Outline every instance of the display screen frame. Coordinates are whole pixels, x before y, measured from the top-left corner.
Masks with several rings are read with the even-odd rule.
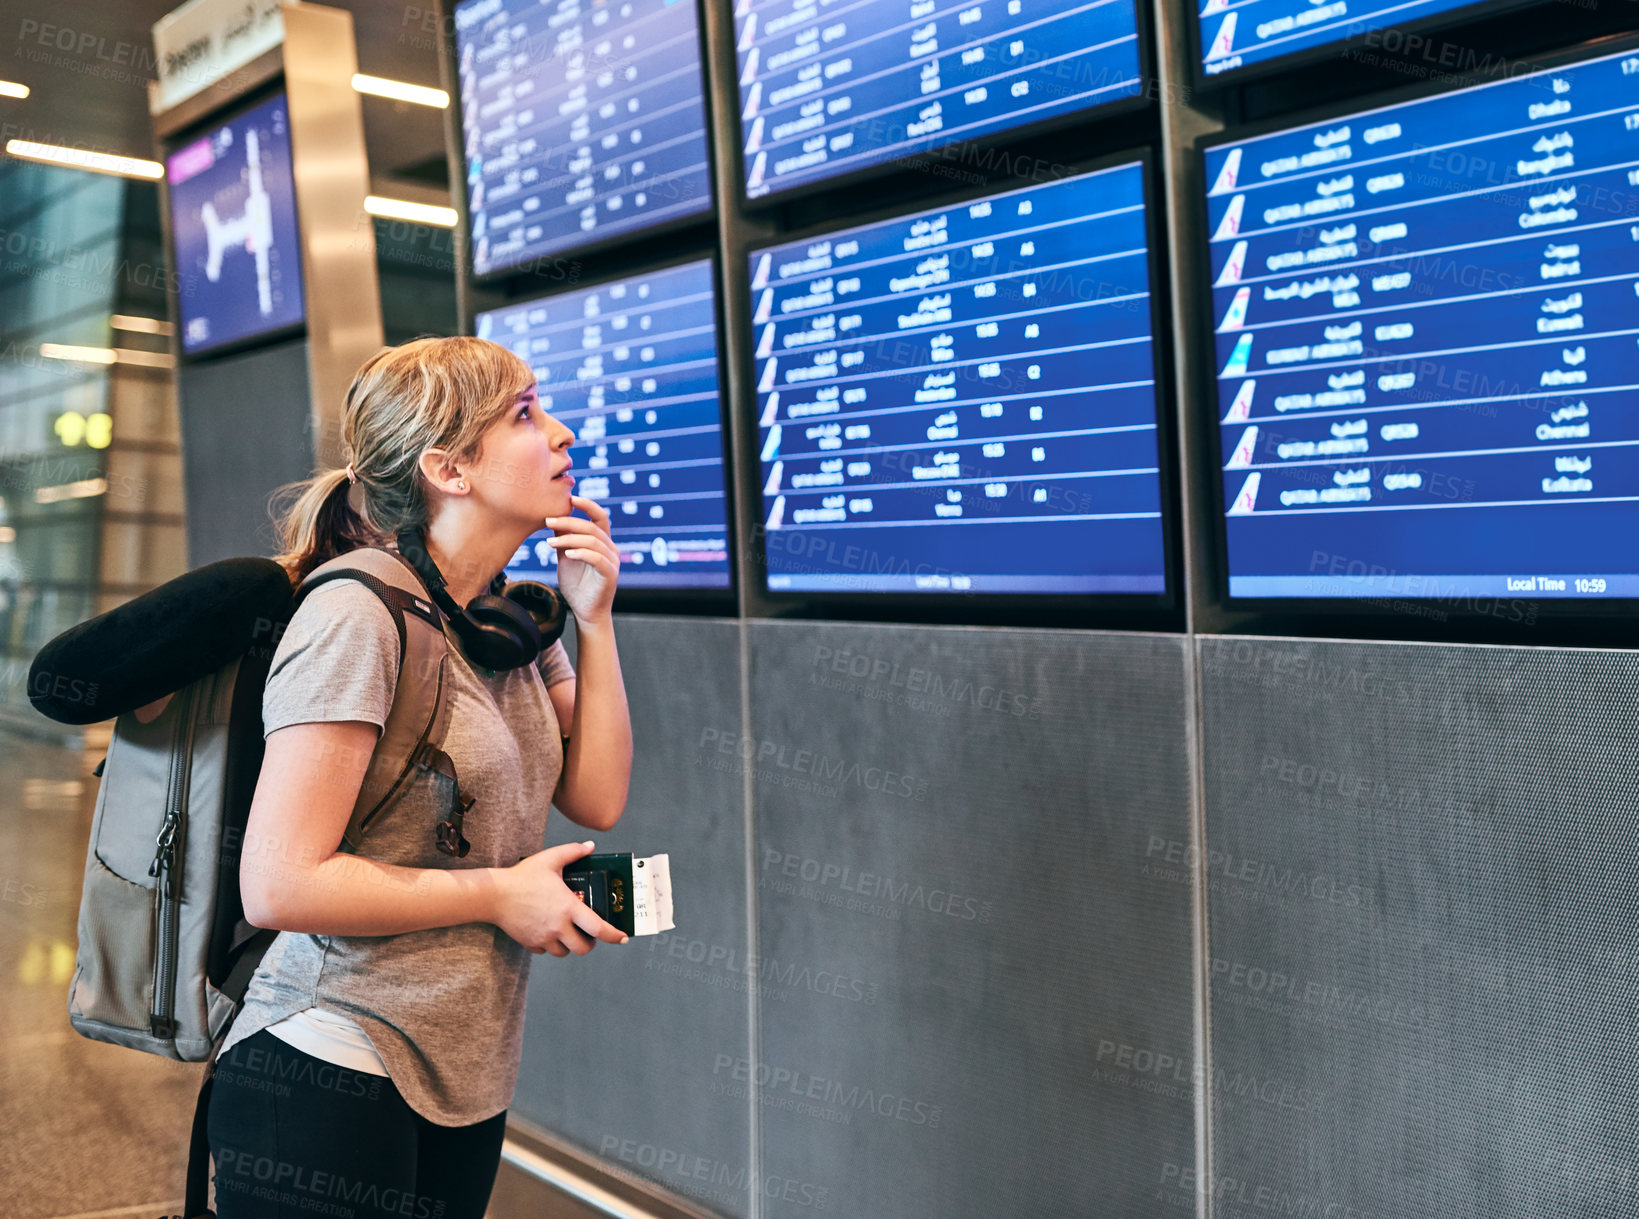
[[[1391,30],[1409,37],[1493,19],[1515,12],[1548,5],[1553,0],[1469,0],[1466,4],[1402,23],[1392,22],[1362,31],[1358,34],[1285,53],[1218,73],[1208,74],[1205,69],[1206,33],[1197,7],[1189,21],[1190,61],[1193,88],[1203,92],[1226,89],[1297,71],[1322,63],[1345,58],[1364,47],[1373,36]],[[1461,73],[1454,73],[1446,78],[1447,83]]]
[[[735,109],[732,121],[736,136],[731,157],[739,209],[749,214],[761,213],[805,199],[847,189],[894,174],[919,173],[921,158],[928,158],[928,165],[955,158],[955,150],[987,150],[1003,145],[1018,144],[1074,126],[1107,122],[1141,112],[1151,107],[1158,92],[1150,0],[1134,0],[1138,64],[1137,93],[1082,107],[1017,126],[1004,127],[969,140],[957,140],[889,158],[839,174],[748,197],[746,183],[745,133],[741,113],[737,40],[732,16],[727,22],[728,53],[736,71],[732,84]],[[979,188],[980,192],[997,189],[996,184],[988,183]]]
[[[1213,356],[1201,362],[1189,388],[1198,405],[1187,422],[1209,460],[1200,461],[1194,490],[1204,496],[1210,512],[1209,587],[1213,601],[1226,613],[1246,615],[1254,625],[1279,633],[1313,634],[1316,628],[1345,637],[1432,637],[1475,641],[1588,642],[1588,635],[1571,630],[1578,625],[1604,628],[1601,638],[1628,640],[1633,632],[1624,622],[1639,614],[1639,598],[1577,598],[1479,595],[1459,598],[1396,596],[1383,598],[1234,596],[1230,592],[1230,560],[1222,460],[1222,427],[1214,336],[1218,320],[1212,294],[1207,156],[1213,149],[1311,125],[1332,123],[1359,115],[1458,92],[1499,80],[1494,76],[1472,75],[1455,81],[1425,82],[1323,105],[1200,136],[1194,141],[1191,166],[1196,183],[1184,203],[1189,209],[1190,258],[1185,260],[1199,332]],[[1509,74],[1507,81],[1639,50],[1639,32],[1598,38],[1518,59],[1532,70]]]
[[[304,298],[301,319],[189,351],[184,346],[183,290],[169,171],[170,158],[178,151],[274,99],[284,98],[289,125],[289,97],[282,72],[258,86],[164,138],[161,152],[166,176],[160,181],[165,249],[173,277],[168,294],[173,302],[173,317],[176,330],[174,351],[179,364],[205,363],[274,345],[307,335],[308,323],[307,255],[294,169],[296,139],[293,128],[286,133],[292,152],[292,204],[297,222],[299,277]]]
[[[718,379],[718,417],[725,501],[725,531],[729,584],[725,587],[635,587],[617,583],[614,609],[624,612],[734,613],[738,594],[738,539],[736,535],[736,489],[731,450],[731,388],[725,375],[729,366],[725,354],[725,315],[723,261],[714,248],[692,247],[665,260],[649,262],[543,293],[518,297],[474,312],[470,332],[477,333],[477,315],[525,307],[705,261],[709,264],[713,295],[714,345]],[[577,433],[577,441],[570,451],[577,459],[574,471],[579,477],[587,471],[575,450],[583,448]],[[535,579],[527,574],[508,578]]]
[[[468,283],[477,288],[491,287],[517,277],[526,277],[546,266],[606,254],[619,248],[680,233],[695,227],[715,223],[718,212],[715,133],[713,127],[714,102],[708,68],[708,22],[701,6],[708,0],[687,0],[695,13],[708,189],[707,205],[698,211],[604,236],[592,235],[586,241],[479,273],[474,262],[475,247],[471,235],[470,195],[467,186],[468,167],[463,106],[460,88],[459,49],[455,21],[456,0],[439,0],[446,88],[450,96],[448,112],[455,159],[450,168],[459,168],[459,178],[451,183],[451,194],[458,214],[457,227],[462,247],[461,264]]]
[[[928,591],[786,590],[769,588],[762,467],[756,462],[755,564],[759,586],[757,594],[778,612],[799,615],[807,611],[838,619],[1128,629],[1182,630],[1182,587],[1178,457],[1168,269],[1162,209],[1159,199],[1160,177],[1154,152],[1147,145],[1067,163],[1055,182],[1133,164],[1140,166],[1144,191],[1152,353],[1155,369],[1155,396],[1164,586],[1162,593],[1056,593]],[[747,247],[735,273],[749,277],[750,259],[764,250],[914,216],[1045,183],[1017,178],[873,210],[787,233]],[[748,414],[754,445],[758,434],[754,342],[747,341],[733,378],[743,398],[734,408]],[[745,335],[753,336],[748,299]]]

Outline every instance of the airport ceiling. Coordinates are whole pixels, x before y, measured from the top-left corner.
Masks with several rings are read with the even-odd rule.
[[[147,107],[147,82],[154,77],[151,25],[178,5],[179,0],[0,0],[0,28],[12,45],[12,54],[0,54],[0,78],[28,85],[31,96],[22,100],[0,97],[0,139],[21,138],[149,158],[155,155]],[[415,5],[393,0],[338,0],[332,5],[353,13],[360,72],[421,85],[440,86],[435,23],[422,15],[435,9],[431,0]],[[372,179],[448,189],[441,111],[367,95],[361,98]]]

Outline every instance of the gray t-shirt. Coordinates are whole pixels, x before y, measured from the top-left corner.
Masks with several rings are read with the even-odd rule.
[[[386,936],[334,936],[280,932],[260,964],[220,1052],[272,1024],[312,1006],[350,1018],[368,1035],[394,1083],[412,1109],[439,1126],[479,1123],[509,1107],[518,1074],[530,952],[491,923],[468,924]],[[444,749],[453,761],[463,792],[477,797],[464,819],[470,854],[459,859],[436,850],[433,828],[447,807],[447,779],[423,772],[395,805],[372,821],[360,844],[363,857],[414,868],[506,867],[543,847],[548,809],[562,770],[561,732],[545,687],[575,676],[561,641],[554,644],[532,665],[493,674],[468,662],[448,624],[451,703]],[[357,580],[322,584],[305,597],[278,644],[263,696],[264,734],[295,723],[356,720],[385,725],[397,681],[398,637],[389,610]]]

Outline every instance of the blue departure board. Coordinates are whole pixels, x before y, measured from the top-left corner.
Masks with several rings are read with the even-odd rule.
[[[1639,563],[1630,546],[1639,524],[1639,56],[1625,52],[1214,147],[1205,156],[1230,594],[1241,597],[1639,597]]]
[[[727,589],[730,585],[727,513],[720,414],[713,267],[709,259],[478,314],[476,334],[512,349],[536,371],[541,407],[578,434],[570,450],[577,494],[600,502],[610,514],[611,536],[622,554],[620,587],[659,589]],[[507,568],[508,578],[555,581],[556,551],[546,543],[550,529],[528,538]]]
[[[692,0],[466,0],[454,7],[473,270],[479,276],[707,212],[712,205],[696,6]]]
[[[305,319],[289,118],[285,97],[281,92],[170,152],[165,162],[179,291],[183,353],[191,356],[294,327]]]
[[[844,0],[736,0],[735,14],[747,198],[754,198],[827,179],[923,151],[1139,95],[1142,91],[1135,0],[883,0],[866,4]]]
[[[1481,8],[1487,0],[1206,0],[1199,12],[1204,73],[1209,76],[1350,40],[1385,28],[1403,26],[1457,10]],[[1441,64],[1448,72],[1466,67],[1455,61]],[[1397,39],[1384,44],[1388,51],[1399,49]]]
[[[751,252],[750,260],[766,575],[769,590],[1050,594],[1162,594],[1165,572],[1144,170],[1137,162]]]

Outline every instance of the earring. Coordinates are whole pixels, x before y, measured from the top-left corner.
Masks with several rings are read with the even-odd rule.
[[[458,488],[462,490],[466,490],[466,482],[463,480],[458,483]]]

